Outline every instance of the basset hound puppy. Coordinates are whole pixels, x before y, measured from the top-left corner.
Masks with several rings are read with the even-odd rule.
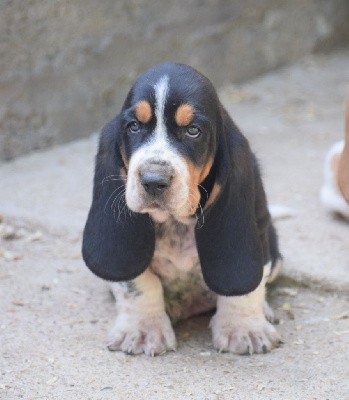
[[[142,353],[153,355],[176,349],[176,341],[171,322],[217,308],[210,324],[214,347],[219,351],[227,351],[239,354],[265,353],[280,343],[280,337],[272,324],[273,314],[265,300],[266,282],[274,279],[281,265],[277,238],[269,213],[258,165],[248,143],[223,107],[211,82],[191,67],[182,64],[166,63],[154,67],[139,77],[128,94],[120,113],[102,129],[96,158],[93,197],[83,237],[83,257],[88,267],[98,276],[111,282],[118,309],[115,325],[109,336],[108,348],[133,354]]]

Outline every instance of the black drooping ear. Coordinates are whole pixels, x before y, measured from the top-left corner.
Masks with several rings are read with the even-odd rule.
[[[218,294],[229,296],[246,294],[254,290],[260,283],[263,275],[263,266],[269,259],[269,243],[267,237],[269,218],[264,192],[256,161],[246,140],[223,109],[223,121],[218,140],[218,148],[215,160],[215,168],[216,174],[215,183],[220,189],[219,193],[213,203],[208,208],[205,214],[205,221],[201,228],[196,229],[196,241],[204,279],[209,288]]]
[[[130,280],[141,274],[148,266],[153,255],[155,242],[155,233],[148,215],[143,214],[124,212],[120,218],[114,215],[111,205],[116,196],[121,196],[125,182],[121,179],[121,169],[125,168],[117,142],[120,132],[120,126],[119,117],[116,117],[103,128],[100,139],[98,152],[96,158],[93,194],[93,199],[84,230],[82,252],[85,263],[96,275],[106,280],[117,281]]]

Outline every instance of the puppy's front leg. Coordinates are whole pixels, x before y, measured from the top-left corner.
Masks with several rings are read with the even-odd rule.
[[[117,304],[118,314],[113,328],[109,335],[107,347],[111,350],[120,350],[132,354],[144,353],[151,356],[170,350],[175,350],[176,344],[175,335],[169,318],[165,311],[162,286],[159,278],[148,269],[144,273],[132,281],[113,283],[111,285]]]
[[[276,330],[267,320],[265,314],[265,309],[272,311],[265,302],[265,285],[269,275],[271,265],[267,265],[264,269],[264,276],[259,286],[252,292],[243,296],[234,296],[232,297],[218,296],[217,303],[217,310],[211,321],[210,325],[212,332],[213,344],[216,349],[222,352],[227,351],[238,354],[265,353],[280,344],[280,337]]]

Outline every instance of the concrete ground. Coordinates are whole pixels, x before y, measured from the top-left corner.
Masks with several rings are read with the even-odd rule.
[[[113,322],[115,307],[106,283],[93,276],[84,265],[80,256],[81,233],[90,201],[94,153],[96,149],[96,136],[18,159],[0,167],[0,212],[3,220],[0,224],[0,283],[1,303],[0,338],[1,342],[0,375],[0,398],[5,400],[20,399],[205,399],[209,400],[242,399],[349,399],[349,223],[327,213],[320,204],[318,195],[322,180],[322,164],[327,148],[343,134],[343,103],[349,80],[349,51],[342,51],[328,56],[316,56],[238,87],[228,87],[221,91],[221,98],[250,141],[261,162],[267,192],[271,204],[280,204],[291,209],[289,217],[276,221],[285,262],[282,278],[269,290],[270,301],[280,320],[279,330],[285,344],[268,354],[248,357],[217,353],[213,350],[208,329],[208,315],[181,322],[176,327],[178,350],[158,357],[132,356],[107,351],[104,340]]]

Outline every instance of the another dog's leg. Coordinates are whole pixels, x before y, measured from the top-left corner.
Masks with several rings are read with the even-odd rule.
[[[111,350],[120,350],[132,354],[144,353],[152,356],[170,350],[175,350],[176,345],[176,341],[173,329],[169,318],[165,311],[162,286],[159,278],[148,269],[144,273],[132,281],[113,283],[111,285],[117,304],[118,314],[113,328],[108,337],[108,348]]]
[[[280,337],[276,330],[267,320],[264,313],[265,307],[265,286],[270,273],[270,263],[264,267],[264,273],[263,278],[259,286],[252,292],[243,296],[234,296],[232,297],[218,296],[217,305],[217,310],[211,321],[210,326],[212,331],[213,343],[214,347],[220,351],[228,351],[239,354],[265,353],[280,344]]]
[[[342,153],[340,157],[338,169],[338,185],[342,195],[349,205],[349,94],[346,101],[345,125],[345,134],[344,145]]]

